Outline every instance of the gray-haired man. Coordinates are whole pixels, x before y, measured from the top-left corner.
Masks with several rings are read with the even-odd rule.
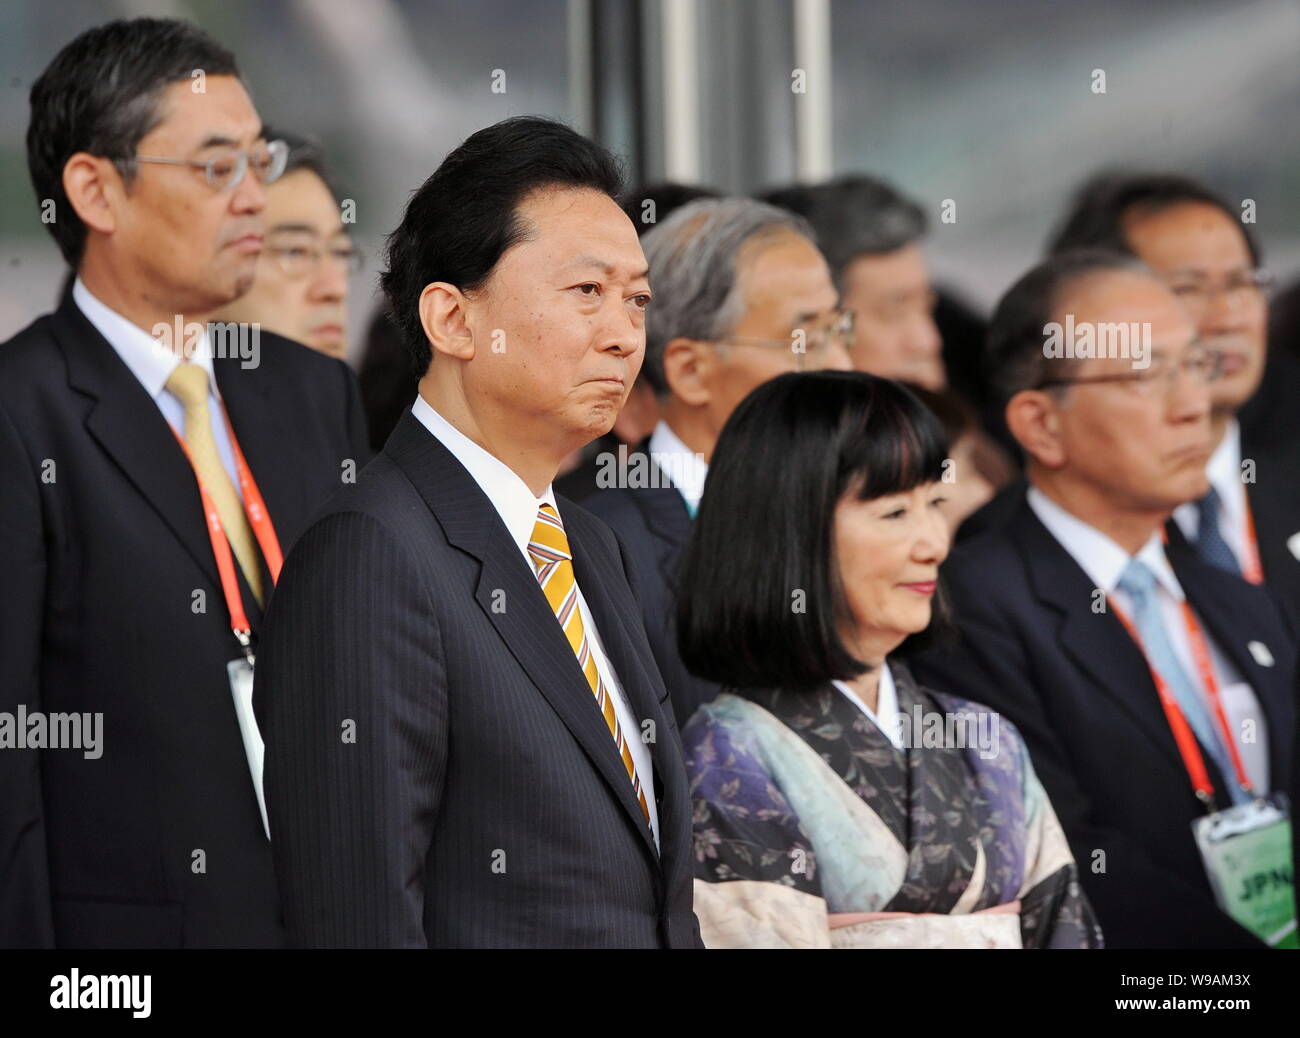
[[[646,354],[642,372],[659,397],[662,418],[647,442],[634,451],[602,459],[595,493],[582,503],[617,529],[628,546],[649,638],[680,724],[685,724],[697,706],[717,692],[715,687],[688,674],[678,656],[673,622],[676,569],[704,487],[707,465],[722,426],[740,401],[759,384],[784,372],[820,368],[850,369],[851,320],[842,310],[825,260],[813,242],[811,228],[798,216],[752,199],[702,199],[680,208],[642,239],[655,299],[648,310]]]

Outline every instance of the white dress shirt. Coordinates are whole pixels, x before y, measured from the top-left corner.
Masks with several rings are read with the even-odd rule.
[[[157,338],[113,310],[95,297],[78,276],[72,290],[73,300],[81,311],[112,347],[157,405],[164,417],[178,434],[184,437],[184,407],[180,400],[165,388],[165,384],[182,358]],[[237,494],[242,494],[226,424],[222,417],[221,400],[215,376],[210,345],[205,327],[205,333],[189,354],[189,360],[207,371],[209,384],[209,416],[219,455]]]
[[[1033,486],[1027,493],[1028,503],[1042,523],[1093,582],[1131,620],[1134,616],[1133,602],[1117,585],[1131,557],[1109,537],[1069,512]],[[1247,774],[1258,793],[1269,792],[1268,730],[1267,719],[1254,692],[1219,649],[1211,633],[1201,625],[1226,717]],[[1207,713],[1213,718],[1199,670],[1195,664],[1183,611],[1184,592],[1166,556],[1158,530],[1133,557],[1144,563],[1154,574],[1161,617],[1175,654],[1187,675],[1207,699]],[[1243,740],[1246,719],[1254,722],[1254,740],[1249,742]],[[1225,776],[1225,781],[1232,781],[1235,776]]]
[[[648,445],[651,458],[671,480],[682,497],[692,518],[696,514],[704,489],[708,467],[702,456],[690,450],[671,429],[664,420],[660,420],[651,434]]]
[[[897,749],[904,750],[901,729],[901,722],[896,687],[891,673],[887,664],[882,664],[878,687],[876,708],[873,712],[846,682],[836,679],[831,683],[862,712],[889,740]]]
[[[465,436],[417,394],[411,412],[459,461],[489,499],[519,549],[530,574],[537,574],[528,547],[541,505],[550,504],[563,519],[550,486],[537,498],[520,477],[500,460]],[[659,826],[654,795],[654,781],[650,751],[641,737],[642,727],[627,700],[620,682],[604,649],[600,634],[576,580],[578,607],[595,665],[601,678],[612,693],[612,702],[646,797],[655,844],[659,846]]]
[[[1212,454],[1207,465],[1206,474],[1210,483],[1217,492],[1221,503],[1218,520],[1220,533],[1237,560],[1239,567],[1246,561],[1249,548],[1246,531],[1248,507],[1247,494],[1241,475],[1240,427],[1236,419],[1231,419],[1221,441]],[[1174,519],[1190,543],[1195,544],[1198,536],[1199,511],[1198,502],[1190,502],[1179,506],[1173,513]]]

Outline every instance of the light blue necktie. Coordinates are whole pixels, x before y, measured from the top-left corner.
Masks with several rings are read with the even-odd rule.
[[[1221,500],[1216,490],[1212,486],[1209,491],[1198,503],[1198,516],[1196,548],[1198,554],[1207,562],[1217,567],[1238,575],[1242,572],[1239,562],[1234,553],[1221,534],[1219,523],[1219,518],[1221,511]]]
[[[1134,622],[1149,664],[1158,672],[1172,692],[1184,716],[1200,744],[1212,757],[1222,776],[1232,802],[1238,804],[1250,801],[1250,795],[1240,788],[1231,760],[1211,719],[1203,696],[1179,662],[1162,621],[1153,572],[1139,560],[1131,559],[1120,578],[1118,588],[1126,593],[1132,602]]]

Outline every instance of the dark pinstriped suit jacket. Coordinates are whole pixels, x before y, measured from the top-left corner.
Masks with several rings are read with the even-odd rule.
[[[290,940],[300,946],[403,946],[690,947],[700,945],[692,904],[691,809],[678,732],[645,636],[620,545],[607,527],[570,501],[559,499],[580,585],[635,715],[654,724],[652,750],[662,852],[658,852],[596,702],[534,575],[489,500],[456,458],[408,411],[380,454],[303,535],[287,561],[271,604],[258,656],[255,702],[266,745],[265,783],[275,864]]]

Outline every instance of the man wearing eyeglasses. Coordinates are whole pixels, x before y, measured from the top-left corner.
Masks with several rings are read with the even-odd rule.
[[[991,323],[988,351],[1008,426],[1025,453],[1028,485],[1003,523],[963,543],[942,569],[961,638],[915,659],[916,674],[931,686],[992,706],[1018,726],[1066,833],[1109,947],[1260,947],[1264,942],[1219,909],[1191,828],[1211,807],[1228,808],[1277,791],[1293,792],[1296,646],[1273,596],[1187,552],[1165,552],[1162,526],[1176,507],[1204,496],[1218,362],[1171,288],[1129,256],[1096,250],[1060,254],[1032,269],[1003,296]],[[1151,346],[1148,356],[1070,356],[1048,346],[1049,328],[1138,324]]]
[[[642,238],[657,301],[648,312],[646,358],[641,373],[659,397],[661,420],[647,441],[634,451],[598,459],[597,488],[583,503],[617,530],[629,546],[641,585],[640,602],[648,634],[680,725],[684,725],[700,704],[715,695],[718,688],[687,673],[678,655],[673,620],[676,571],[703,490],[709,459],[724,423],[743,398],[764,381],[788,371],[851,367],[853,315],[838,308],[838,294],[807,222],[792,213],[749,198],[706,198],[682,206]]]
[[[267,138],[230,53],[189,23],[143,19],[109,23],[80,35],[59,53],[32,87],[27,158],[37,198],[55,217],[49,228],[77,279],[66,301],[0,347],[0,560],[6,579],[0,614],[0,714],[21,733],[0,755],[0,947],[241,947],[282,945],[284,932],[261,801],[260,739],[251,717],[251,682],[258,634],[281,562],[316,506],[366,460],[364,422],[355,383],[345,365],[266,331],[240,337],[233,352],[207,334],[213,314],[249,289],[264,245],[265,187],[283,170],[286,148]]]
[[[288,144],[288,156],[283,175],[265,187],[266,207],[264,214],[266,236],[252,288],[220,311],[219,321],[258,323],[262,327],[337,358],[346,359],[348,277],[361,269],[361,250],[349,238],[337,197],[318,148],[307,139],[278,131],[266,133]]]
[[[1084,185],[1050,246],[1056,252],[1089,247],[1113,248],[1137,257],[1165,281],[1185,306],[1206,346],[1220,355],[1221,373],[1211,391],[1211,435],[1215,446],[1207,467],[1209,490],[1198,500],[1178,507],[1168,527],[1172,540],[1214,564],[1256,583],[1264,582],[1282,599],[1294,623],[1300,621],[1300,434],[1294,395],[1300,380],[1293,357],[1267,349],[1267,295],[1272,282],[1240,206],[1235,207],[1204,185],[1184,176],[1165,174],[1102,174]]]

